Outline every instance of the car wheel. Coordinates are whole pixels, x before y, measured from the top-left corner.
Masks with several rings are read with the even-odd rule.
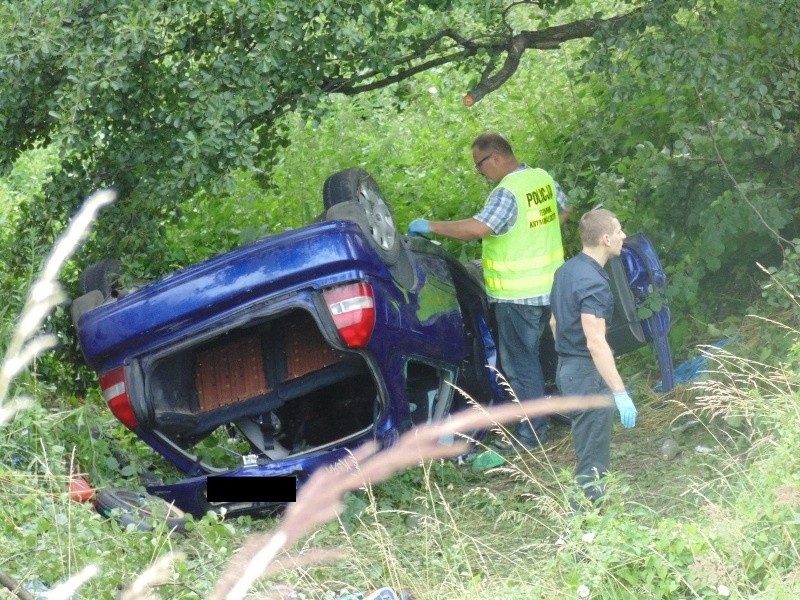
[[[119,261],[115,259],[104,259],[90,266],[84,270],[80,277],[79,282],[80,289],[82,294],[87,294],[93,291],[100,291],[105,299],[118,295],[119,287],[119,278],[121,273],[121,269]]]
[[[162,499],[144,492],[140,492],[127,488],[117,487],[104,489],[98,491],[95,498],[95,506],[99,513],[106,517],[115,518],[124,528],[133,523],[136,529],[143,531],[152,531],[157,523],[165,522],[168,528],[181,532],[185,532],[185,515],[180,509]]]
[[[387,265],[394,265],[398,260],[401,249],[396,223],[380,189],[371,175],[361,168],[351,168],[334,174],[327,178],[323,187],[323,202],[327,211],[326,218],[351,220],[357,223],[365,233],[371,245],[378,253]]]

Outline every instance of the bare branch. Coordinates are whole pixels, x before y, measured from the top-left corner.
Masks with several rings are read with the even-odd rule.
[[[451,39],[455,44],[441,50],[445,55],[430,59],[399,71],[393,75],[364,84],[359,85],[359,82],[372,80],[381,74],[377,71],[371,71],[363,73],[348,79],[339,79],[326,82],[322,87],[324,91],[341,93],[347,95],[351,95],[382,88],[401,81],[432,68],[467,58],[475,54],[483,45],[462,36],[452,29],[446,29],[420,42],[414,52],[398,59],[394,64],[395,68],[413,63],[426,57],[433,46],[438,42],[445,39]],[[459,46],[462,50],[455,52],[450,52]]]
[[[444,56],[440,57],[421,63],[390,76],[367,84],[359,85],[330,84],[330,87],[326,87],[325,91],[337,92],[347,95],[354,95],[365,92],[376,90],[407,79],[419,73],[426,71],[435,67],[461,60],[475,53],[467,49]],[[359,76],[358,80],[365,79]]]
[[[354,95],[383,88],[407,79],[420,73],[445,64],[462,61],[476,55],[481,49],[493,57],[505,52],[506,58],[500,70],[494,71],[494,60],[490,59],[477,86],[464,97],[464,104],[470,106],[503,85],[518,69],[522,55],[528,50],[557,50],[566,41],[591,37],[602,26],[617,26],[627,21],[643,9],[639,8],[626,14],[602,20],[586,19],[533,31],[527,30],[514,35],[509,31],[507,36],[493,36],[480,41],[463,37],[452,29],[443,30],[421,42],[414,52],[394,61],[396,72],[383,78],[378,71],[363,72],[348,79],[329,80],[322,85],[323,91]],[[431,57],[429,53],[435,44],[446,39],[452,40],[455,45],[438,50],[439,56]]]
[[[21,600],[36,600],[36,597],[25,589],[16,579],[2,571],[0,571],[0,584]]]
[[[523,53],[530,49],[547,50],[558,49],[563,42],[590,37],[600,28],[606,26],[616,27],[638,14],[643,9],[639,8],[626,14],[603,20],[587,19],[576,21],[568,24],[549,27],[545,29],[534,31],[526,30],[509,38],[505,50],[507,58],[501,69],[494,74],[485,73],[475,88],[466,95],[463,101],[466,106],[471,106],[503,85],[517,71]]]

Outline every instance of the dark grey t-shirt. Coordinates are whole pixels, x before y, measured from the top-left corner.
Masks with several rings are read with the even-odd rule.
[[[555,347],[559,355],[572,356],[590,356],[581,322],[581,314],[589,314],[605,319],[607,324],[611,323],[614,307],[614,301],[606,271],[592,258],[582,252],[565,262],[556,272],[551,295],[551,309],[557,321]]]

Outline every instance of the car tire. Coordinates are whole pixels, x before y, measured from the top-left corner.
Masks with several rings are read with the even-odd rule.
[[[366,235],[371,247],[376,250],[386,264],[390,266],[398,262],[401,251],[401,245],[394,217],[378,185],[369,173],[357,167],[335,173],[326,179],[323,188],[323,199],[327,219],[342,219],[356,222]]]
[[[121,267],[119,261],[115,259],[105,259],[93,264],[83,271],[79,280],[79,286],[82,294],[87,294],[93,291],[99,291],[105,299],[118,296],[119,287],[119,280],[121,272]]]
[[[124,528],[131,524],[140,531],[152,531],[158,523],[165,522],[168,528],[182,533],[186,531],[186,523],[185,514],[178,508],[162,499],[147,493],[121,487],[115,487],[98,490],[95,499],[95,506],[98,512],[106,517],[113,518]]]

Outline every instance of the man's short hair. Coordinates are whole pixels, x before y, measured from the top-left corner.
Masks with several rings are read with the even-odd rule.
[[[579,232],[582,244],[587,247],[595,247],[599,245],[603,235],[611,235],[614,231],[614,227],[613,220],[617,218],[615,214],[609,210],[600,208],[589,211],[582,216],[579,223]]]
[[[477,137],[472,144],[472,148],[477,148],[480,152],[493,153],[509,156],[513,156],[514,154],[510,144],[502,135],[492,132],[488,132]]]

